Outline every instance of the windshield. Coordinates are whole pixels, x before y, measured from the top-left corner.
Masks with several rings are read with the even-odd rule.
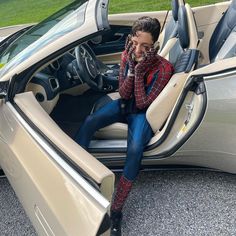
[[[31,56],[34,52],[39,50],[45,46],[45,45],[49,44],[55,40],[69,32],[70,32],[79,27],[84,23],[85,16],[85,12],[88,1],[84,0],[77,0],[71,4],[40,23],[34,27],[27,31],[8,46],[5,50],[0,56],[0,77],[12,68],[19,64],[27,58]]]

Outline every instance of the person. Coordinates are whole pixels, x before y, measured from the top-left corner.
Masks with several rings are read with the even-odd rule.
[[[76,136],[76,141],[83,147],[87,149],[95,131],[116,122],[128,123],[127,156],[122,175],[119,181],[111,208],[111,235],[121,235],[121,231],[122,209],[126,199],[130,191],[134,181],[138,174],[140,167],[144,149],[154,134],[146,118],[146,111],[149,106],[157,97],[168,82],[172,75],[174,70],[170,62],[158,55],[154,45],[159,36],[160,30],[160,24],[158,20],[154,18],[144,16],[135,21],[132,27],[131,33],[127,38],[125,48],[122,54],[121,59],[119,75],[119,93],[121,98],[110,102],[92,114],[87,117]]]

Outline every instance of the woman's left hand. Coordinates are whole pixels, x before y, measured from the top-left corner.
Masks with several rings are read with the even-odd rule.
[[[153,64],[154,61],[157,55],[157,50],[152,46],[145,54],[144,52],[143,59],[139,62],[138,63],[135,68],[135,72],[140,73],[144,72],[147,67]]]

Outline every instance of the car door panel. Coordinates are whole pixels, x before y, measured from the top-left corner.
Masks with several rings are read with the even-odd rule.
[[[190,76],[194,76],[198,75],[202,77],[206,88],[207,98],[207,106],[205,114],[202,121],[199,126],[186,143],[175,153],[174,157],[172,157],[173,163],[182,163],[190,165],[202,166],[221,170],[227,172],[236,173],[236,154],[234,145],[235,141],[235,118],[236,114],[235,109],[235,105],[236,101],[235,92],[236,71],[235,67],[236,63],[236,57],[226,59],[217,61],[192,72]]]
[[[167,17],[168,12],[167,10],[163,10],[164,11],[141,12],[135,13],[127,13],[115,14],[109,15],[109,18],[108,18],[110,25],[119,25],[128,26],[132,26],[133,22],[139,18],[143,16],[148,16],[156,18],[160,21],[161,27],[165,21],[166,15]]]
[[[101,61],[106,64],[118,64],[120,61],[121,53],[124,49],[125,42],[126,38],[130,32],[131,28],[131,26],[118,26],[116,25],[112,26],[111,24],[111,29],[103,35],[97,36],[88,42],[89,46],[93,49],[94,52]]]
[[[192,157],[200,162],[200,165],[206,166],[228,172],[236,173],[236,156],[235,145],[236,135],[235,137],[236,130],[235,126],[236,114],[235,103],[236,105],[236,97],[235,92],[236,86],[236,70],[232,69],[231,71],[224,71],[210,75],[203,76],[206,87],[208,100],[206,113],[201,125],[186,145],[184,146],[179,154],[184,153],[184,156]],[[225,67],[225,68],[231,64],[227,63],[228,60],[223,60],[216,63],[215,62],[216,68]],[[218,67],[216,67],[219,63],[224,64]]]
[[[14,41],[15,45],[6,49],[6,53],[15,46],[19,46],[20,51],[16,50],[14,55],[1,61],[1,85],[10,80],[10,85],[0,93],[0,104],[0,145],[1,151],[0,164],[39,235],[96,235],[108,231],[110,220],[108,216],[111,198],[114,188],[114,174],[71,139],[58,127],[36,100],[32,92],[15,95],[16,91],[12,91],[16,76],[31,67],[32,71],[41,63],[46,63],[80,43],[83,38],[100,31],[109,29],[107,22],[107,0],[103,1],[98,0],[85,1],[81,0],[73,3],[55,14]],[[31,41],[31,35],[35,35],[34,40]],[[16,40],[22,40],[19,44]],[[23,80],[28,78],[24,76]]]
[[[90,41],[89,44],[93,49],[96,55],[105,63],[110,64],[119,62],[121,53],[124,49],[124,47],[127,35],[130,33],[133,22],[137,19],[142,16],[146,16],[157,17],[160,22],[162,26],[164,22],[168,11],[162,11],[160,12],[152,12],[130,13],[125,13],[119,14],[109,15],[109,21],[111,29],[102,36],[100,38],[96,37],[95,40]]]
[[[75,153],[72,159],[76,156],[77,160],[69,161],[62,158],[61,153],[57,152],[41,135],[32,129],[13,106],[9,102],[5,103],[2,102],[0,108],[0,124],[6,127],[1,127],[0,140],[0,146],[4,151],[4,156],[0,158],[0,163],[16,193],[39,235],[96,235],[101,224],[109,209],[109,204],[114,186],[114,174],[96,160],[76,144],[77,148],[73,148],[70,151]],[[18,106],[23,110],[28,110],[28,116],[32,112],[31,105],[31,101],[26,102],[29,97],[21,95],[21,98],[15,99]],[[50,121],[44,124],[43,115],[35,114],[50,131]],[[38,103],[36,110],[41,106]],[[65,141],[57,132],[56,134]],[[76,170],[73,166],[79,166]],[[43,134],[47,135],[47,131]],[[89,184],[86,180],[90,180]],[[74,162],[74,165],[69,165]],[[79,160],[82,160],[81,164]]]
[[[205,88],[205,109],[201,110],[205,113],[200,115],[197,111],[194,116],[194,109],[202,107],[201,103],[192,105],[188,102],[183,104],[183,109],[188,110],[188,109],[192,110],[191,115],[194,119],[197,114],[201,119],[189,138],[182,145],[171,157],[152,161],[152,159],[148,160],[150,165],[154,163],[161,165],[180,165],[201,166],[216,169],[227,172],[236,173],[236,164],[235,137],[236,132],[235,128],[236,112],[235,108],[236,100],[235,92],[236,88],[236,70],[235,68],[236,58],[227,58],[229,59],[220,60],[192,72],[189,76],[189,78],[196,76],[196,80],[201,80]],[[176,136],[179,140],[182,135],[187,132],[186,126],[184,124],[183,129],[178,129],[180,133]],[[184,121],[184,117],[188,117],[188,113],[179,121]],[[201,98],[201,92],[198,96]],[[191,124],[191,118],[188,124]]]
[[[131,26],[125,26],[111,25],[110,28],[110,30],[105,34],[101,36],[98,37],[100,37],[99,41],[94,40],[90,41],[90,45],[93,49],[94,53],[97,55],[101,55],[115,53],[123,51],[126,38],[130,32],[131,30]]]

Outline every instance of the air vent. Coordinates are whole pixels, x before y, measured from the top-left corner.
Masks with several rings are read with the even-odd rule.
[[[54,91],[58,89],[59,88],[59,84],[57,79],[53,77],[49,78],[50,85],[52,90]]]

